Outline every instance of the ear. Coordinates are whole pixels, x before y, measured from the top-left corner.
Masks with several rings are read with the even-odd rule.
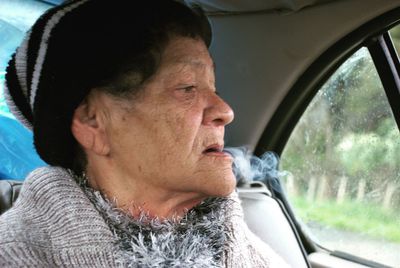
[[[84,149],[86,153],[93,153],[104,156],[108,155],[110,150],[107,137],[105,130],[105,123],[103,119],[100,115],[99,105],[96,105],[96,100],[91,101],[87,99],[81,103],[75,111],[72,119],[71,130],[73,135],[78,142]]]

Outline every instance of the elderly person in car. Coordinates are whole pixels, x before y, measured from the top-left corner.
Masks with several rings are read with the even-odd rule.
[[[251,233],[245,223],[235,190],[235,178],[232,172],[232,158],[224,150],[224,127],[233,120],[233,112],[217,93],[215,86],[214,65],[208,50],[211,39],[210,25],[202,12],[175,1],[76,0],[68,2],[49,11],[37,21],[9,63],[6,78],[6,92],[10,109],[22,123],[33,130],[36,150],[49,166],[35,170],[26,179],[16,204],[0,218],[0,267],[284,267],[283,260]]]

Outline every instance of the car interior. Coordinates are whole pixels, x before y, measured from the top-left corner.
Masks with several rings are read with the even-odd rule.
[[[396,48],[389,33],[400,21],[400,1],[395,0],[223,0],[187,0],[186,3],[199,5],[204,9],[212,24],[213,36],[210,52],[216,64],[216,82],[219,93],[231,106],[235,112],[235,120],[227,128],[225,142],[228,147],[244,147],[258,157],[271,150],[284,161],[284,152],[291,136],[306,110],[319,91],[343,64],[362,48],[368,49],[382,85],[397,133],[400,120],[400,65]],[[246,182],[237,187],[241,199],[246,221],[252,231],[268,244],[293,267],[400,267],[399,250],[400,243],[389,242],[373,249],[375,254],[352,252],[341,246],[335,248],[324,246],[322,241],[298,214],[289,195],[289,180],[277,176]],[[0,177],[0,214],[7,210],[17,198],[22,183],[21,178]],[[25,2],[38,2],[49,7],[60,4],[63,0],[26,0]],[[397,185],[390,196],[390,205],[400,198],[400,189]],[[394,252],[391,260],[386,257],[379,258],[374,256],[384,256],[392,247]],[[330,228],[327,236],[335,235],[336,229]],[[400,229],[400,218],[397,218],[397,230]],[[316,129],[321,126],[316,123],[311,127]],[[352,244],[352,240],[343,243]],[[298,150],[300,156],[304,151]],[[337,185],[341,183],[338,178]]]

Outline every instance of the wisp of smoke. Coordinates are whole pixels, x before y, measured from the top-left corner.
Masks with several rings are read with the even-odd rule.
[[[267,183],[268,180],[272,178],[279,178],[284,174],[278,170],[279,158],[276,154],[272,152],[268,152],[264,153],[260,158],[250,153],[248,149],[244,147],[229,147],[224,150],[232,155],[234,160],[233,165],[233,171],[237,179],[239,185],[243,184],[249,181],[254,181],[252,180],[261,181]]]

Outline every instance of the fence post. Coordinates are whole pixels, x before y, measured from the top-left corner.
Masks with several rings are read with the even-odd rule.
[[[344,200],[346,196],[346,191],[348,179],[346,176],[342,176],[340,179],[339,185],[337,193],[337,197],[336,201],[338,204],[343,203]]]

